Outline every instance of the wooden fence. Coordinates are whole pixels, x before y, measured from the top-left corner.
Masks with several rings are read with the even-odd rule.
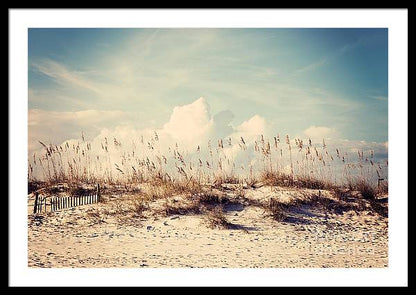
[[[97,185],[97,189],[95,194],[86,195],[78,196],[70,196],[62,197],[52,196],[44,197],[37,193],[35,195],[35,199],[33,213],[52,212],[58,211],[69,208],[90,204],[97,203],[101,201],[100,187],[101,186]]]

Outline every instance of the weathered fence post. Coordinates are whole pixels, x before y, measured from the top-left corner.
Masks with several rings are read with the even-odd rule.
[[[37,209],[38,201],[39,193],[37,192],[35,192],[35,198],[34,209],[33,213],[37,213]]]
[[[100,192],[100,186],[98,182],[97,185],[97,202],[100,202],[101,197]]]

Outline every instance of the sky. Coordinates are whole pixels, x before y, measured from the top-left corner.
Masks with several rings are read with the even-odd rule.
[[[145,29],[63,29],[29,29],[28,58],[29,153],[41,148],[38,141],[59,144],[70,139],[80,138],[82,134],[91,140],[109,132],[125,133],[129,137],[129,131],[139,134],[143,130],[158,130],[173,140],[192,145],[211,137],[219,138],[235,134],[289,134],[293,137],[323,138],[388,147],[388,29],[346,29],[342,28],[330,29],[252,29],[248,28],[212,29],[149,28]]]

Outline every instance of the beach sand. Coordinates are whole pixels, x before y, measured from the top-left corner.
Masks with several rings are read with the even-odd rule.
[[[274,220],[271,215],[259,206],[236,204],[225,205],[225,216],[232,226],[226,228],[208,227],[206,214],[171,215],[155,214],[156,210],[152,206],[139,217],[119,208],[118,214],[107,214],[114,205],[114,201],[119,203],[128,195],[108,196],[105,202],[82,206],[45,214],[32,214],[30,204],[28,208],[28,266],[35,268],[110,268],[114,267],[133,268],[370,268],[383,268],[388,266],[388,219],[370,210],[343,210],[337,212],[325,210],[319,206],[304,205],[294,207],[287,212],[287,218],[283,221]],[[263,202],[272,197],[283,199],[292,198],[304,191],[264,186],[265,187],[244,189],[246,198]],[[323,190],[320,194],[330,194]],[[156,201],[153,206],[161,206]]]

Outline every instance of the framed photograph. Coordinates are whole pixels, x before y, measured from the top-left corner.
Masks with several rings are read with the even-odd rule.
[[[11,144],[12,185],[11,190],[11,281],[16,285],[132,285],[296,286],[407,285],[407,200],[406,183],[407,113],[407,9],[341,10],[240,9],[232,10],[211,9],[55,10],[13,10],[9,11],[10,18]],[[24,270],[24,281],[18,271]]]

